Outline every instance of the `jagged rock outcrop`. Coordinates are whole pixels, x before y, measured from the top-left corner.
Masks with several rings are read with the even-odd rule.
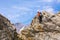
[[[6,18],[0,14],[0,40],[17,40],[18,39],[17,36],[16,29],[12,23],[11,25],[11,22]]]
[[[19,36],[21,39],[22,40],[60,40],[60,13],[56,14],[51,14],[45,11],[43,13],[42,11],[43,19],[42,17],[42,21],[43,22],[39,23],[38,15],[37,17],[36,15],[32,21],[31,25],[27,28],[26,28],[23,30],[21,32]]]

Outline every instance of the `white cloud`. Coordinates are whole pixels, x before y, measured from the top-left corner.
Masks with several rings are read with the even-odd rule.
[[[42,0],[45,2],[53,2],[53,0]]]
[[[46,11],[54,13],[54,9],[53,8],[50,8],[46,9]]]
[[[38,2],[55,2],[60,3],[60,0],[38,0]]]
[[[60,0],[56,0],[57,3],[60,3]]]
[[[22,3],[21,1],[19,3],[20,6],[18,6],[18,4],[16,5],[15,4],[12,6],[12,4],[11,4],[12,7],[11,8],[8,8],[8,10],[5,9],[3,12],[5,12],[5,14],[3,13],[5,16],[8,17],[10,20],[13,20],[15,22],[16,21],[17,22],[18,21],[18,22],[21,21],[21,22],[24,22],[28,20],[31,19],[31,16],[35,15],[36,14],[36,10],[40,10],[40,11],[43,11],[41,10],[43,8],[43,10],[49,11],[48,12],[54,12],[55,10],[54,10],[53,5],[55,5],[54,3],[56,3],[56,2],[60,2],[60,0],[33,0],[33,1],[29,0],[28,1],[26,0]],[[51,4],[50,2],[52,2]],[[49,7],[48,5],[50,5]],[[8,16],[6,16],[7,14]],[[24,4],[22,5],[22,4]],[[6,13],[6,12],[8,12]],[[47,4],[47,5],[46,4]],[[52,6],[52,7],[51,6]],[[4,9],[4,8],[3,8]],[[31,9],[32,8],[32,9]],[[26,19],[27,18],[27,19]]]
[[[37,0],[40,2],[53,2],[55,0]]]
[[[56,11],[52,8],[54,7],[48,6],[44,6],[43,9],[44,10],[50,13],[54,13]]]
[[[19,6],[21,7],[17,6],[12,6],[12,8],[17,9],[21,11],[30,11],[31,9],[27,7],[23,7]]]
[[[13,19],[19,17],[21,15],[17,14],[15,15],[8,15],[6,16],[10,19]]]

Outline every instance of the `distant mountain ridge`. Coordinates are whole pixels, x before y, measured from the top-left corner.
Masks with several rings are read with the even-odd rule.
[[[16,27],[17,31],[18,34],[20,30],[21,29],[24,27],[25,27],[25,25],[21,23],[15,23],[14,26]]]

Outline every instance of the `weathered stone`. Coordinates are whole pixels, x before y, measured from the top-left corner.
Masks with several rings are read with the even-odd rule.
[[[0,14],[0,40],[17,40],[17,36],[16,29],[14,26],[15,25],[12,25],[10,21],[6,18]]]
[[[31,24],[30,27],[26,28],[27,29],[22,30],[19,36],[21,36],[19,37],[23,39],[21,40],[60,40],[60,16],[57,15],[60,15],[60,13],[55,15],[56,14],[49,14],[49,13],[45,11],[46,12],[42,12],[43,16],[42,21],[43,22],[39,23],[39,20],[37,16],[36,15],[34,19],[33,19]],[[28,36],[30,35],[34,35],[32,36]],[[27,33],[28,35],[26,35]]]

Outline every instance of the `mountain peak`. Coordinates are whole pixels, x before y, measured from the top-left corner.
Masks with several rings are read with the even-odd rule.
[[[41,12],[42,15],[42,18],[40,18],[41,16],[39,17],[39,16],[37,16],[37,15],[33,18],[33,20],[32,20],[31,25],[27,28],[21,31],[21,33],[20,33],[20,38],[22,38],[23,40],[55,40],[55,39],[60,40],[60,38],[57,38],[60,37],[59,33],[60,34],[60,14],[51,14],[51,13],[46,12],[45,10],[44,12]],[[43,20],[41,21],[41,19]],[[39,22],[40,20],[41,22]],[[58,15],[59,15],[59,16]],[[40,19],[39,18],[40,18]],[[57,33],[57,34],[56,34]]]

